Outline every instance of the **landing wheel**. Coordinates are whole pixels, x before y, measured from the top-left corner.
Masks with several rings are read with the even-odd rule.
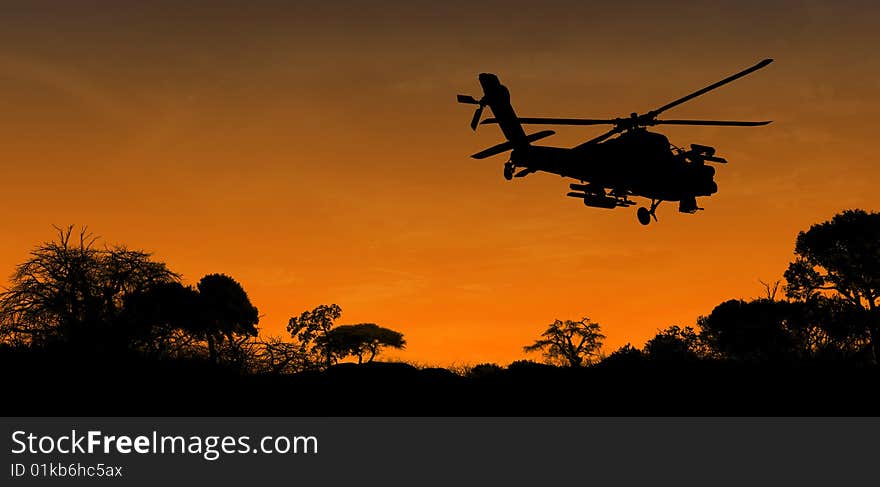
[[[503,175],[506,180],[510,180],[514,177],[514,173],[515,169],[514,165],[512,162],[508,162],[504,164]]]
[[[637,217],[640,224],[644,225],[648,225],[651,220],[651,216],[650,212],[647,208],[641,207],[637,211]]]

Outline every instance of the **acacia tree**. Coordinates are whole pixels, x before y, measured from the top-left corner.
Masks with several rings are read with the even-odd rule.
[[[880,300],[880,213],[869,213],[862,210],[848,210],[834,216],[831,220],[811,226],[809,230],[798,234],[795,248],[796,258],[789,266],[785,273],[787,295],[791,298],[806,301],[820,301],[827,298],[838,299],[849,304],[852,308],[864,311],[861,321],[870,341],[870,345],[875,361],[880,360],[880,312],[877,305]]]
[[[290,318],[287,326],[287,330],[298,345],[298,351],[305,361],[315,366],[321,363],[326,367],[333,365],[335,359],[332,349],[326,345],[326,337],[333,325],[335,320],[341,316],[342,309],[336,304],[320,305],[312,310],[303,312],[300,316]]]
[[[57,240],[43,243],[32,250],[28,259],[17,267],[10,279],[12,285],[0,294],[0,340],[18,345],[36,346],[52,341],[74,342],[80,345],[104,347],[124,346],[126,337],[119,334],[118,320],[126,298],[159,284],[179,281],[179,276],[168,269],[164,263],[153,261],[149,253],[120,246],[106,246],[99,249],[95,244],[97,239],[84,228],[77,234],[72,225],[62,229],[57,227]]]
[[[600,350],[605,336],[600,333],[600,325],[586,317],[578,321],[566,320],[567,321],[556,320],[542,333],[541,338],[531,345],[523,347],[525,352],[542,352],[546,363],[550,364],[577,367],[591,364],[595,359],[600,357]]]
[[[364,356],[369,354],[366,362],[371,363],[382,348],[389,347],[403,350],[405,343],[402,333],[370,323],[363,324],[343,325],[331,329],[320,341],[324,347],[328,348],[334,355],[340,359],[350,355],[357,356],[359,364],[363,363]]]

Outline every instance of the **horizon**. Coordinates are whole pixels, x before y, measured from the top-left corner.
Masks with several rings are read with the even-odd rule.
[[[288,319],[321,304],[338,303],[344,312],[336,324],[372,322],[404,333],[408,349],[383,354],[410,362],[446,365],[537,359],[521,351],[553,321],[589,317],[603,326],[606,354],[628,342],[638,347],[667,325],[692,326],[722,301],[763,296],[762,283],[778,281],[793,256],[796,234],[848,208],[878,210],[874,120],[880,108],[880,62],[872,55],[878,6],[847,2],[824,6],[789,3],[655,6],[592,8],[572,2],[520,5],[504,15],[488,3],[475,6],[430,6],[430,16],[420,6],[402,2],[380,8],[358,3],[282,6],[269,2],[177,8],[170,3],[126,8],[108,2],[85,7],[49,2],[54,8],[23,7],[8,16],[0,59],[0,97],[6,116],[0,139],[5,147],[2,215],[9,229],[0,242],[0,286],[36,244],[53,238],[52,225],[82,224],[107,241],[149,251],[192,285],[203,275],[222,272],[240,281],[261,314],[261,334],[284,336]],[[676,127],[657,129],[677,145],[707,144],[731,162],[717,167],[718,194],[697,201],[707,210],[686,216],[668,202],[658,208],[659,223],[641,228],[632,209],[601,210],[565,197],[569,181],[543,173],[508,182],[501,177],[502,155],[476,162],[468,156],[503,140],[496,126],[467,127],[473,109],[456,103],[454,94],[479,94],[478,72],[495,72],[508,87],[519,116],[614,117],[649,110],[765,58],[776,60],[765,69],[669,112],[667,117],[774,120],[769,126],[753,128]],[[562,127],[545,144],[570,147],[600,133],[601,129]]]

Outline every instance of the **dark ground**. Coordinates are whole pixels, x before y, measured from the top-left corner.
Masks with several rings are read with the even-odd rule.
[[[665,363],[647,362],[575,369],[558,368],[522,362],[505,369],[477,371],[465,378],[444,369],[420,369],[400,363],[342,364],[325,371],[285,376],[245,376],[201,362],[149,361],[139,358],[107,357],[86,359],[82,357],[8,351],[0,355],[3,389],[2,416],[668,416],[877,416],[880,408],[875,398],[880,385],[880,369],[824,364],[806,364],[773,367],[712,362]]]

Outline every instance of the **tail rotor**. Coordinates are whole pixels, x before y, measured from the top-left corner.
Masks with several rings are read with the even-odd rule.
[[[475,111],[471,122],[470,127],[475,131],[480,122],[482,115],[484,109],[487,104],[484,98],[479,100],[469,95],[457,95],[457,100],[459,103],[466,104],[479,105]]]

